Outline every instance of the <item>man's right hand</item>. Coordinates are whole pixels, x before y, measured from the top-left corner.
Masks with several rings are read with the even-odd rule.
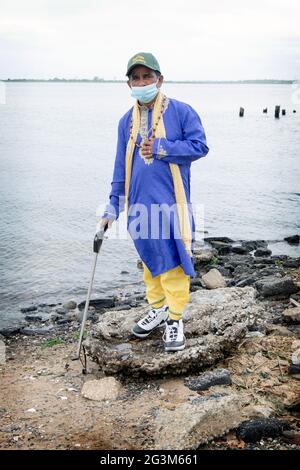
[[[101,219],[99,224],[102,229],[108,224],[108,228],[110,228],[111,227],[114,220],[113,219],[109,219],[104,217],[104,218]]]

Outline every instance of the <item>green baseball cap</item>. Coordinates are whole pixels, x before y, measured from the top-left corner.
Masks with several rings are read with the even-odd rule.
[[[140,52],[136,54],[129,60],[127,67],[127,71],[126,75],[128,76],[131,70],[137,65],[143,65],[153,70],[160,72],[160,68],[159,64],[157,60],[152,53]]]

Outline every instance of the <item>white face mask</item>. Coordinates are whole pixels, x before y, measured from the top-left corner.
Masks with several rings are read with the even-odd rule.
[[[157,94],[159,90],[157,87],[158,81],[157,79],[157,82],[153,83],[152,84],[140,87],[132,87],[131,90],[131,95],[132,97],[137,99],[141,102],[144,103],[148,103],[154,99],[154,98]]]

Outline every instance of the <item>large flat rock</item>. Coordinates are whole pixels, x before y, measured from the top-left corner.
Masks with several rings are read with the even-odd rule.
[[[191,397],[190,402],[181,404],[174,410],[161,409],[156,418],[155,449],[176,450],[178,449],[185,450],[197,449],[199,445],[212,439],[213,437],[221,435],[238,426],[243,420],[242,408],[247,404],[247,400],[246,396],[235,394],[214,393],[209,396],[201,397]]]
[[[185,350],[172,353],[165,353],[162,339],[163,329],[157,330],[149,338],[142,340],[136,339],[131,332],[132,327],[145,313],[146,309],[139,307],[122,311],[110,311],[105,313],[98,322],[94,324],[85,343],[88,354],[99,364],[99,368],[107,374],[121,373],[128,375],[163,375],[167,374],[176,375],[194,371],[198,371],[211,366],[224,357],[243,339],[247,331],[247,327],[259,317],[263,316],[263,307],[256,299],[256,291],[253,287],[228,287],[211,290],[200,290],[191,294],[189,304],[184,315],[185,333],[187,342]]]

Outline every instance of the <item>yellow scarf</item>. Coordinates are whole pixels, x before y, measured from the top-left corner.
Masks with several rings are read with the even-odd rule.
[[[192,240],[191,226],[190,225],[187,201],[179,166],[173,163],[169,163],[171,174],[172,174],[179,221],[181,238],[183,242],[188,254],[192,256],[191,246]],[[138,101],[136,101],[133,109],[132,118],[132,135],[133,139],[129,138],[126,150],[125,196],[125,209],[126,221],[128,217],[128,199],[131,176],[133,155],[136,141],[140,125],[140,113]],[[162,102],[164,95],[160,92],[159,92],[155,101],[152,116],[152,125],[157,122],[161,111]],[[156,129],[155,137],[160,138],[166,138],[166,132],[163,119],[163,115],[161,118]]]

